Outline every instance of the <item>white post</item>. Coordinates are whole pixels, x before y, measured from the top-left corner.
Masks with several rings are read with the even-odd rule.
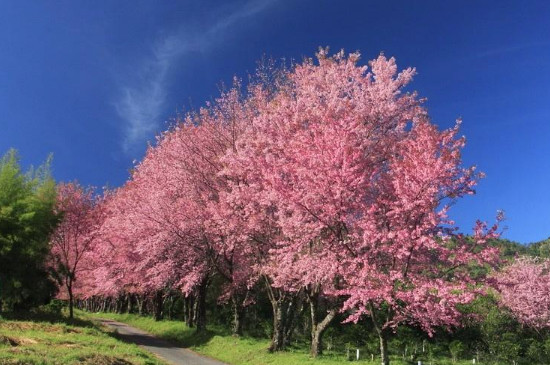
[[[476,364],[476,358],[473,358],[472,360],[472,364]]]
[[[356,349],[356,358],[358,362],[360,358],[360,350],[358,349]]]
[[[422,361],[419,360],[418,363],[418,365],[422,365]]]

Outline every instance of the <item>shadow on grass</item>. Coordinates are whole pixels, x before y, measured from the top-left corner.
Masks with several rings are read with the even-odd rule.
[[[207,330],[197,333],[195,329],[189,329],[183,328],[180,330],[168,330],[163,333],[157,336],[179,347],[187,348],[198,347],[207,344],[213,337],[217,335],[222,335],[217,331]]]
[[[183,326],[180,328],[173,327],[155,331],[157,333],[151,333],[145,328],[141,326],[133,324],[132,321],[126,321],[122,319],[96,318],[104,325],[116,331],[108,333],[109,335],[126,342],[130,342],[145,346],[166,347],[174,347],[187,348],[204,345],[210,341],[215,335],[222,335],[222,331],[218,329],[202,331],[198,333],[195,329],[190,329]],[[135,332],[134,329],[140,329]],[[142,331],[147,333],[138,333]]]
[[[150,335],[138,334],[129,334],[121,333],[114,331],[116,332],[109,332],[108,335],[116,339],[127,343],[136,344],[141,346],[161,348],[171,348],[180,347],[170,342]]]
[[[75,318],[71,319],[61,313],[33,309],[29,311],[23,311],[3,312],[0,314],[0,318],[7,320],[14,321],[47,322],[53,324],[63,324],[71,326],[94,328],[99,329],[97,324],[90,320]]]

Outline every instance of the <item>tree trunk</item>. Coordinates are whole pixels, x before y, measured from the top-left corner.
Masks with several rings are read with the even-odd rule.
[[[284,326],[285,318],[284,316],[285,312],[283,306],[285,301],[279,300],[271,302],[272,306],[273,314],[273,332],[271,344],[268,350],[271,352],[280,351],[284,349]]]
[[[318,322],[317,309],[318,304],[317,302],[318,296],[314,295],[309,298],[311,317],[311,344],[310,353],[312,357],[316,357],[322,354],[323,350],[322,338],[325,330],[335,317],[337,312],[334,308],[329,310],[327,314],[320,323]]]
[[[264,275],[264,278],[268,296],[272,306],[273,316],[273,331],[271,344],[268,350],[272,352],[284,350],[286,345],[290,344],[291,338],[295,323],[294,319],[296,312],[297,304],[301,303],[302,291],[295,293],[286,292],[278,288],[273,287],[269,278]]]
[[[167,315],[169,320],[172,320],[172,316],[173,308],[174,299],[172,293],[169,293],[168,300],[168,304],[167,309],[168,307],[168,311]]]
[[[155,294],[154,301],[154,317],[155,321],[159,321],[162,319],[163,315],[163,303],[164,301],[163,294],[162,290],[157,290]]]
[[[390,361],[388,353],[388,338],[390,334],[389,330],[385,327],[384,322],[387,324],[393,316],[391,309],[388,309],[384,315],[376,310],[374,305],[372,301],[369,301],[368,306],[370,313],[371,319],[375,330],[379,337],[380,346],[380,350],[382,365],[389,365]],[[382,319],[379,321],[381,315],[382,315]]]
[[[388,356],[387,334],[385,330],[383,330],[379,332],[380,349],[382,364],[385,365],[389,365],[390,363],[389,354]]]
[[[128,293],[127,296],[127,313],[132,313],[133,309],[132,305],[133,303],[132,298],[132,294]]]
[[[73,308],[74,304],[74,301],[72,287],[72,281],[69,279],[67,283],[67,287],[69,298],[69,318],[72,319],[74,318]]]
[[[115,303],[115,309],[116,313],[121,314],[121,308],[122,308],[120,295],[118,296],[117,297]]]
[[[232,303],[233,319],[233,323],[232,332],[233,336],[242,336],[242,327],[243,307],[241,298],[237,294],[233,294],[231,298]]]
[[[206,298],[208,283],[208,278],[206,278],[201,281],[197,290],[197,295],[195,315],[196,331],[198,333],[206,331]]]
[[[188,328],[193,328],[194,326],[194,295],[190,294],[185,298],[184,302],[185,306],[185,316],[186,324]]]
[[[136,304],[138,309],[138,313],[140,316],[143,315],[144,300],[140,294],[137,294],[136,297]]]

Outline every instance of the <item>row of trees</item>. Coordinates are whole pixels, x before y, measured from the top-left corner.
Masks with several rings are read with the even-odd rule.
[[[59,187],[58,209],[64,211],[64,220],[51,238],[58,265],[62,266],[71,307],[73,296],[115,298],[122,293],[139,295],[159,293],[168,288],[181,291],[193,309],[198,332],[206,328],[205,300],[212,281],[221,280],[224,286],[218,301],[229,303],[234,317],[233,333],[240,334],[244,307],[252,305],[251,292],[264,290],[272,306],[273,333],[270,351],[282,350],[289,342],[299,300],[306,299],[311,313],[311,352],[314,357],[321,353],[323,332],[340,312],[348,323],[370,320],[379,339],[382,362],[389,365],[387,341],[401,324],[416,325],[431,335],[437,328],[459,326],[463,313],[458,309],[484,290],[489,269],[499,263],[499,251],[487,242],[496,236],[496,228],[477,221],[472,236],[462,237],[447,216],[448,206],[456,199],[472,193],[480,174],[461,165],[460,153],[465,141],[458,136],[458,126],[442,132],[431,123],[419,97],[404,90],[415,73],[413,68],[398,72],[394,60],[381,56],[369,63],[370,67],[358,65],[359,53],[328,55],[326,50],[319,51],[316,62],[310,59],[288,69],[266,65],[251,79],[245,91],[238,80],[216,100],[196,112],[185,115],[150,148],[125,185],[98,198],[75,184]]]
[[[310,59],[288,68],[265,64],[250,80],[245,90],[237,79],[231,88],[200,110],[183,116],[151,146],[124,186],[100,194],[75,182],[56,185],[49,173],[49,163],[23,174],[15,151],[8,152],[0,162],[0,298],[9,309],[42,303],[55,293],[55,282],[62,286],[59,296],[68,300],[71,318],[75,301],[90,310],[137,308],[138,313],[153,312],[158,320],[178,302],[187,324],[203,332],[206,327],[207,301],[214,298],[231,311],[233,334],[242,334],[244,314],[259,316],[265,299],[271,310],[271,352],[285,349],[306,311],[312,356],[323,352],[323,336],[333,321],[360,323],[377,337],[382,362],[389,365],[388,342],[403,325],[428,334],[470,323],[475,298],[492,287],[497,290],[499,303],[513,314],[519,323],[539,333],[549,325],[549,263],[542,259],[519,259],[496,275],[491,270],[508,262],[502,255],[532,250],[540,254],[548,251],[545,243],[527,248],[495,242],[498,227],[476,222],[472,235],[462,236],[447,215],[450,203],[472,192],[481,174],[462,166],[460,154],[465,142],[458,134],[459,123],[452,129],[441,131],[431,123],[421,100],[414,92],[404,92],[414,73],[414,68],[398,72],[395,61],[382,56],[361,67],[358,54],[329,56],[326,50],[319,51],[316,62]],[[489,315],[488,304],[473,311]]]

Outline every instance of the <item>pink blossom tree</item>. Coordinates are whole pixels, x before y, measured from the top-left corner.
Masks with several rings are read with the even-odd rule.
[[[550,260],[521,257],[504,269],[496,276],[497,282],[497,287],[500,294],[500,301],[503,306],[509,309],[515,318],[524,325],[538,330],[550,327]]]
[[[244,116],[245,111],[237,85],[215,102],[195,113],[189,113],[172,128],[159,137],[157,144],[149,148],[143,160],[135,169],[130,180],[115,198],[118,207],[106,226],[105,237],[114,237],[109,242],[123,242],[123,247],[130,245],[132,254],[139,256],[138,263],[131,266],[139,268],[142,281],[158,290],[168,285],[181,289],[186,296],[194,296],[197,302],[197,330],[205,329],[204,308],[207,287],[213,275],[219,275],[226,279],[227,285],[223,298],[231,298],[235,313],[235,332],[240,332],[240,310],[246,298],[248,269],[251,264],[249,256],[245,255],[239,242],[240,237],[229,207],[220,203],[219,195],[226,187],[227,177],[219,174],[223,167],[221,159],[227,149],[234,148],[234,141],[240,130],[239,125],[247,120]],[[124,272],[123,258],[120,272]]]
[[[146,296],[157,289],[145,265],[146,254],[139,250],[144,240],[148,238],[152,233],[149,226],[143,222],[138,212],[141,202],[137,193],[137,187],[134,182],[130,181],[123,186],[113,191],[106,192],[104,205],[105,217],[94,251],[94,257],[97,263],[94,273],[96,285],[94,295],[105,297],[119,297],[124,293],[129,300],[131,295],[136,295],[142,304]]]
[[[413,68],[398,73],[394,60],[381,56],[370,63],[372,72],[357,64],[359,54],[327,56],[325,49],[320,51],[317,65],[311,59],[287,72],[273,84],[254,84],[249,102],[255,105],[256,114],[237,143],[238,149],[230,153],[228,165],[235,175],[231,187],[235,207],[241,205],[249,223],[248,232],[259,232],[271,225],[267,255],[263,262],[263,272],[272,286],[285,292],[308,291],[312,317],[312,355],[319,354],[322,333],[338,309],[350,311],[349,321],[357,321],[364,315],[371,317],[380,336],[382,360],[388,364],[387,337],[401,322],[416,323],[430,333],[435,326],[458,324],[459,313],[456,306],[472,299],[474,282],[465,267],[475,261],[479,264],[492,263],[497,251],[486,247],[486,237],[494,234],[495,226],[486,233],[479,223],[475,241],[456,237],[447,220],[445,202],[472,193],[477,176],[472,168],[462,168],[459,156],[465,140],[457,137],[458,127],[441,132],[431,123],[416,94],[401,92],[415,74]],[[333,305],[321,320],[317,320],[316,301],[319,295],[330,298]],[[274,335],[272,347],[278,350],[277,327],[280,305],[274,299]],[[343,308],[338,308],[338,298],[347,298]],[[264,224],[270,213],[273,218],[270,224]]]
[[[387,165],[387,169],[375,183],[379,193],[357,226],[357,239],[351,239],[346,245],[352,254],[345,260],[344,271],[345,288],[340,292],[348,296],[343,308],[352,313],[347,320],[356,322],[364,315],[370,317],[379,336],[382,361],[388,365],[387,339],[401,323],[416,324],[432,336],[435,327],[450,327],[460,325],[461,313],[458,306],[472,301],[482,290],[486,278],[482,276],[471,276],[469,268],[473,265],[494,266],[498,263],[498,250],[488,245],[487,240],[496,236],[497,225],[487,229],[485,223],[477,222],[472,239],[455,234],[446,215],[448,206],[440,207],[442,203],[471,193],[474,180],[473,169],[461,169],[460,164],[460,150],[464,143],[462,139],[456,139],[457,128],[441,132],[426,120],[415,120],[406,139],[399,142]]]
[[[60,276],[67,293],[69,301],[69,316],[73,319],[74,293],[74,287],[80,272],[84,270],[87,263],[87,257],[92,249],[102,223],[102,205],[99,197],[95,196],[93,188],[83,188],[77,183],[62,183],[57,186],[57,200],[55,208],[56,214],[60,215],[61,220],[50,238],[52,264]]]

